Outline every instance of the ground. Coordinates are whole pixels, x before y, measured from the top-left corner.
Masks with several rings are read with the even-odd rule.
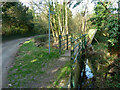
[[[8,73],[7,74],[9,67],[13,61],[16,54],[19,48],[19,45],[20,43],[26,41],[24,40],[28,40],[32,38],[30,37],[25,37],[27,38],[22,38],[9,41],[3,42],[2,45],[2,55],[1,53],[2,57],[2,64],[1,69],[2,67],[2,74],[1,73],[0,75],[2,75],[2,82],[1,81],[0,85],[2,85],[2,87],[6,87],[8,83],[7,77]]]
[[[22,44],[15,58],[15,61],[11,66],[8,73],[9,73],[8,78],[9,83],[8,86],[9,87],[13,88],[18,87],[36,88],[43,87],[55,87],[54,84],[54,83],[59,75],[58,74],[61,70],[61,68],[63,68],[65,64],[69,62],[70,58],[70,52],[69,50],[64,53],[65,54],[60,55],[59,53],[59,49],[57,49],[51,48],[51,53],[49,56],[48,49],[49,48],[43,47],[46,45],[40,46],[36,45],[34,41],[35,40],[29,40],[31,41],[27,41]]]
[[[27,41],[22,44],[16,56],[15,61],[12,65],[9,71],[9,79],[8,77],[9,83],[9,87],[14,88],[19,87],[36,88],[40,88],[40,87],[44,88],[48,87],[49,88],[56,88],[65,87],[66,83],[68,86],[67,82],[69,82],[70,66],[69,68],[70,56],[70,52],[69,50],[64,53],[66,54],[59,54],[59,49],[54,49],[56,48],[51,47],[51,53],[49,56],[49,49],[47,48],[45,43],[39,44],[35,44],[37,43],[33,40],[29,40],[31,41]],[[100,44],[95,44],[93,45],[95,52],[93,53],[87,53],[88,59],[90,59],[92,64],[93,64],[94,74],[96,78],[95,84],[96,82],[96,87],[100,88],[111,87],[111,86],[115,87],[119,87],[119,81],[118,79],[119,75],[119,74],[114,75],[113,77],[112,76],[108,75],[106,80],[105,77],[106,73],[108,73],[109,72],[108,67],[112,60],[113,62],[115,58],[115,57],[110,56],[108,51],[107,50],[107,45],[104,43],[98,43]],[[111,81],[115,83],[111,85]],[[117,64],[116,62],[117,66],[119,66],[118,62]],[[38,41],[42,39],[37,39]],[[119,63],[119,60],[118,61]]]
[[[56,60],[56,59],[49,63],[43,68],[41,69],[46,72],[43,74],[38,78],[37,77],[37,82],[31,84],[33,85],[30,87],[40,87],[44,88],[49,87],[54,87],[53,84],[56,80],[57,76],[56,76],[58,72],[70,59],[69,57],[60,57],[60,58]]]
[[[0,57],[2,57],[2,59],[0,59],[2,63],[0,67],[1,72],[0,76],[1,78],[0,87],[2,88],[3,86],[3,88],[7,87],[8,83],[8,78],[7,80],[8,76],[8,71],[10,67],[10,65],[14,62],[15,56],[19,48],[20,44],[28,40],[29,40],[35,36],[30,36],[32,37],[26,37],[12,40],[4,41],[3,40],[1,44],[0,42],[0,47],[1,45],[2,49],[1,51],[3,52],[0,52],[1,53],[3,54],[0,54],[1,56]]]

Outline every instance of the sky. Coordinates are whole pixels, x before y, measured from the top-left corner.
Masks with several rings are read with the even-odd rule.
[[[70,8],[74,16],[77,12],[81,12],[82,10],[83,5],[85,7],[87,3],[88,3],[88,10],[89,12],[87,13],[93,13],[94,5],[94,3],[91,3],[92,0],[83,0],[83,3],[82,3],[73,9],[72,8],[76,2],[74,2],[74,3],[71,8]],[[89,1],[89,2],[88,2],[88,1]]]
[[[94,4],[95,3],[91,3],[92,0],[83,0],[83,2],[84,2],[81,6],[81,4],[74,8],[75,9],[72,8],[73,6],[76,2],[74,1],[75,2],[71,5],[70,9],[72,12],[73,16],[77,14],[75,13],[82,11],[82,6],[85,6],[84,4],[85,3],[88,3],[88,7],[90,7],[88,9],[89,13],[92,13],[93,12]],[[20,0],[20,3],[21,1],[24,5],[29,6],[30,6],[29,3],[31,0]],[[34,2],[43,2],[45,0],[34,0]],[[64,0],[59,0],[61,2]],[[89,2],[88,2],[88,1],[89,1]]]

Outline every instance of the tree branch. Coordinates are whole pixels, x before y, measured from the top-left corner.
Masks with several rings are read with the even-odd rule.
[[[41,12],[42,10],[42,12],[47,18],[47,14],[45,13],[44,12],[36,3],[32,0],[32,3],[37,6],[37,7]]]

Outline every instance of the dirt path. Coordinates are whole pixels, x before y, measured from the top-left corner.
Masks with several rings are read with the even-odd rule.
[[[35,82],[31,83],[30,87],[35,88],[43,87],[41,88],[52,87],[53,85],[54,80],[55,82],[57,72],[58,72],[60,68],[64,66],[70,59],[69,55],[70,57],[70,51],[66,51],[64,55],[62,55],[59,59],[55,60],[53,60],[47,64],[44,68],[41,69],[44,71],[45,71],[45,73],[38,77],[35,78],[37,78],[37,82]]]

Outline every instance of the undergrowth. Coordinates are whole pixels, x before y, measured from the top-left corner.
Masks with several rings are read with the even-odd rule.
[[[97,77],[96,80],[97,78],[96,83],[97,87],[102,88],[120,88],[120,59],[117,59],[117,55],[116,54],[110,55],[109,51],[108,53],[108,48],[107,43],[101,43],[97,44],[94,44],[93,46],[96,52],[99,52],[97,53],[102,52],[96,56],[98,57],[94,57],[94,62],[95,62],[94,64],[96,65],[94,65],[96,69],[97,74],[96,77]],[[111,72],[111,74],[107,74],[107,73]],[[105,78],[106,73],[107,75]]]

